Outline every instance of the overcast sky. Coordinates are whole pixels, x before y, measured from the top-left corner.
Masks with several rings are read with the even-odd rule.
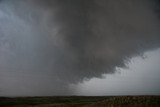
[[[72,95],[74,94],[78,95],[87,93],[87,95],[134,94],[159,94],[158,89],[157,81],[160,81],[159,76],[158,59],[160,55],[158,54],[159,50],[152,53],[152,55],[146,53],[160,48],[160,23],[159,14],[160,10],[159,0],[0,0],[0,95],[7,96],[26,96],[59,95]],[[149,57],[143,60],[138,56],[143,56],[144,52]],[[127,67],[126,63],[128,63],[129,69],[122,69]],[[145,81],[152,84],[148,86]],[[101,79],[106,74],[106,79]],[[121,68],[121,70],[117,72],[117,68]],[[127,80],[128,77],[132,81]],[[100,86],[102,90],[98,90]],[[129,63],[130,60],[133,63]],[[71,88],[70,86],[74,84]]]

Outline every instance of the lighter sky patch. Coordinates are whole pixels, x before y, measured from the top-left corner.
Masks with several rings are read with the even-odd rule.
[[[117,73],[104,75],[105,78],[101,79],[97,78],[90,79],[92,80],[85,81],[76,85],[76,94],[81,95],[125,95],[160,95],[160,83],[159,85],[160,79],[160,49],[156,49],[158,50],[150,51],[149,51],[145,53],[143,58],[139,56],[135,57],[133,57],[127,65],[129,67],[125,68],[117,68]]]

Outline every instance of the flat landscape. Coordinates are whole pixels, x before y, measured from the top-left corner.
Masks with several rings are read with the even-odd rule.
[[[0,97],[0,107],[160,107],[160,96],[87,96],[89,97],[83,96],[55,96],[51,97]]]

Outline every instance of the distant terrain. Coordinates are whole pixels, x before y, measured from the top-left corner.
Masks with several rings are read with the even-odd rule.
[[[0,97],[0,107],[160,107],[160,96],[94,96],[90,97],[82,96],[55,96],[53,97],[11,97]]]

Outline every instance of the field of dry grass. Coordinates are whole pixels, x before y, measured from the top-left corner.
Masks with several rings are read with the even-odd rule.
[[[112,96],[94,97],[74,96],[60,96],[58,97],[18,97],[12,98],[4,97],[0,97],[0,107],[160,107],[160,96]]]

